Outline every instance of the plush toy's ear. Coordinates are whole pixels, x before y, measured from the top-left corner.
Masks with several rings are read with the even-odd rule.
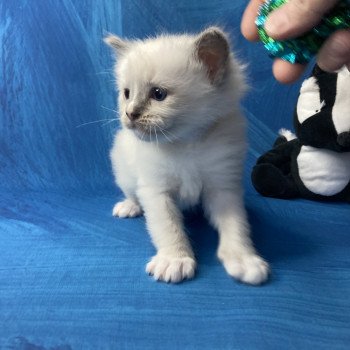
[[[198,60],[203,63],[207,70],[207,74],[209,79],[211,83],[215,83],[220,82],[225,72],[228,63],[229,55],[229,43],[225,33],[216,27],[210,27],[200,34],[199,35],[195,43],[195,55]]]
[[[104,41],[105,43],[113,48],[117,54],[117,55],[121,55],[125,53],[128,49],[130,44],[126,41],[121,39],[120,37],[110,34],[104,38]]]
[[[317,77],[321,76],[325,74],[326,74],[328,73],[324,71],[317,65],[319,64],[315,64],[315,65],[312,71],[311,75],[317,78]]]
[[[312,73],[312,77],[314,77],[315,78],[320,90],[320,97],[321,101],[326,101],[324,102],[328,105],[333,105],[334,103],[335,98],[336,94],[336,87],[337,73],[335,72],[331,73],[323,70],[316,64],[313,69]]]

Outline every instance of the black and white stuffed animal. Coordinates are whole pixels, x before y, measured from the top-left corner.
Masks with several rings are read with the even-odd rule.
[[[296,135],[287,130],[282,129],[272,149],[260,157],[252,172],[252,181],[255,188],[263,196],[287,199],[300,197],[317,200],[340,200],[350,202],[350,73],[346,67],[342,68],[338,73],[328,73],[315,66],[311,76],[302,84],[294,116]]]

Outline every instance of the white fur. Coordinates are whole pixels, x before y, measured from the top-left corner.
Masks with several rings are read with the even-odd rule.
[[[321,149],[303,145],[297,158],[298,167],[299,171],[299,175],[303,183],[311,192],[325,196],[330,196],[335,195],[343,190],[350,183],[350,152],[340,153],[325,149]]]
[[[135,42],[121,42],[119,38],[114,39],[119,57],[116,69],[119,93],[119,109],[122,128],[117,134],[110,154],[117,183],[123,191],[129,204],[127,209],[122,211],[118,205],[112,214],[122,216],[129,211],[132,217],[136,212],[129,209],[131,200],[133,208],[141,206],[145,215],[148,229],[157,252],[145,268],[155,279],[175,283],[194,276],[196,265],[194,254],[184,230],[181,209],[195,205],[201,201],[209,219],[219,233],[220,239],[218,255],[228,274],[246,283],[259,284],[265,281],[268,275],[268,264],[255,253],[249,234],[250,230],[243,200],[242,179],[243,165],[246,149],[245,122],[239,111],[239,99],[244,88],[241,69],[231,54],[228,58],[220,83],[208,81],[207,67],[196,57],[196,46],[201,35],[213,31],[223,34],[218,28],[211,28],[197,36],[184,35],[178,36],[166,36]],[[125,112],[131,113],[139,104],[143,107],[140,122],[149,129],[134,130]],[[168,97],[162,102],[149,99],[149,88],[159,86],[168,89]],[[130,98],[126,99],[123,93],[125,88],[130,88]]]
[[[283,136],[288,140],[286,141],[290,141],[296,139],[296,135],[294,133],[287,129],[283,128],[282,127],[279,131],[279,135]]]
[[[315,77],[310,77],[304,81],[301,87],[300,91],[300,95],[298,99],[297,106],[297,111],[298,119],[301,124],[305,122],[308,119],[313,116],[320,111],[325,104],[325,102],[320,100],[320,90],[319,86]]]
[[[113,211],[113,216],[124,218],[129,217],[134,217],[138,216],[142,214],[142,210],[139,204],[133,200],[128,198],[127,198],[123,201],[119,202],[114,206]]]
[[[336,95],[336,99],[333,108],[332,112],[332,116],[336,131],[339,134],[343,132],[349,132],[350,130],[349,104],[350,98],[350,72],[345,65],[338,73],[337,82]]]

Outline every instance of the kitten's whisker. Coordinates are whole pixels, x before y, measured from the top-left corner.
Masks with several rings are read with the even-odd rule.
[[[102,72],[104,71],[95,73],[93,74],[97,75],[101,75],[106,74],[111,75],[114,73],[112,72]]]
[[[156,139],[157,147],[159,150],[159,146],[157,133],[156,126],[154,126],[154,130]]]
[[[112,119],[101,125],[102,126],[107,126],[105,125],[112,123],[110,122],[119,121],[117,120],[119,119],[115,118],[113,119]]]
[[[167,140],[171,143],[174,141],[172,140],[164,133],[165,129],[164,131],[155,121],[156,126]]]
[[[101,106],[101,107],[109,111],[111,111],[117,113],[119,112],[114,109],[111,109],[102,105]]]
[[[79,128],[79,127],[91,124],[102,122],[109,121],[109,122],[114,121],[119,119],[113,118],[114,119],[109,118],[107,119],[103,119],[89,122],[81,124],[75,127],[78,128]]]
[[[165,129],[162,130],[167,133],[169,136],[173,137],[173,140],[180,140],[180,138],[172,133]]]
[[[171,142],[173,142],[175,140],[179,140],[179,137],[178,137],[167,130],[166,130],[162,128],[161,127],[157,122],[154,122],[159,129],[162,133],[165,137],[166,136],[165,133],[166,133],[170,136],[168,137],[166,138]],[[171,139],[169,137],[173,137],[173,140],[169,140]]]
[[[149,126],[149,140],[151,143],[152,140],[151,133],[151,129]],[[148,122],[148,124],[149,124],[149,123]]]
[[[158,127],[160,131],[167,140],[171,143],[174,141],[172,140],[164,133],[162,129]]]
[[[142,142],[146,133],[144,132],[143,131],[141,138],[140,142],[141,140]]]
[[[112,69],[106,69],[106,70],[98,72],[95,72],[87,73],[88,76],[105,75],[113,75],[114,73]]]

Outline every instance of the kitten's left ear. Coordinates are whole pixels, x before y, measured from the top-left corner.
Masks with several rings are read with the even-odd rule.
[[[121,39],[121,38],[111,34],[104,38],[104,42],[115,50],[118,55],[121,55],[126,52],[129,46],[129,44],[128,42]]]
[[[220,82],[225,72],[228,62],[230,49],[229,48],[229,43],[228,39],[223,31],[216,27],[210,27],[200,34],[198,38],[195,43],[195,54],[197,59],[204,64],[207,69],[207,73],[210,80],[213,84]]]

